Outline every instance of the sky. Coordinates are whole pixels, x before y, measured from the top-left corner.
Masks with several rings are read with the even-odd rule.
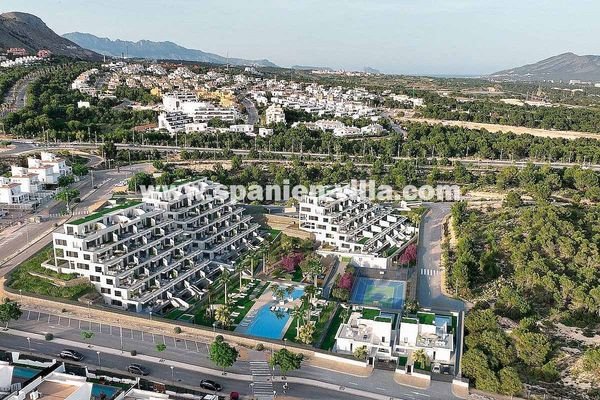
[[[367,66],[389,73],[450,75],[480,75],[535,62],[548,57],[569,51],[579,54],[600,54],[600,0],[271,0],[1,0],[0,12],[19,11],[32,13],[43,19],[48,26],[60,34],[77,31],[113,39],[171,41],[183,46],[233,57],[256,59],[266,58],[281,66],[304,65],[360,70]]]

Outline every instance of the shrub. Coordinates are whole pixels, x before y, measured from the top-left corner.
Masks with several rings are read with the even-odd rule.
[[[257,343],[255,347],[256,350],[259,351],[263,351],[264,349],[264,345],[261,343]]]
[[[175,334],[180,334],[182,333],[182,329],[179,327],[175,327],[174,330]]]
[[[338,283],[338,287],[349,291],[352,287],[353,281],[353,275],[347,272],[340,278],[340,279]]]
[[[50,341],[54,339],[54,337],[52,333],[46,333],[45,335],[45,339],[46,341]]]
[[[281,265],[284,270],[289,273],[294,272],[297,267],[302,261],[304,258],[303,254],[299,253],[295,253],[284,257],[281,261]]]
[[[130,353],[131,356],[137,356],[137,351],[135,350],[131,350]]]
[[[415,261],[417,257],[417,246],[413,243],[409,244],[400,257],[399,262],[403,265],[409,264]]]

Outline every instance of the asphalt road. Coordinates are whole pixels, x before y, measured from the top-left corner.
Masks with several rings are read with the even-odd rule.
[[[136,350],[138,354],[159,357],[155,345],[163,343],[168,347],[159,355],[166,360],[172,360],[211,369],[215,368],[207,356],[207,343],[190,340],[181,337],[148,333],[128,326],[117,326],[94,321],[72,318],[67,315],[52,315],[34,310],[29,311],[25,310],[20,319],[10,324],[11,328],[21,331],[43,334],[48,332],[53,333],[54,337],[82,343],[81,331],[91,331],[95,333],[90,343],[95,346],[124,350],[125,360],[118,364],[118,369],[125,367],[127,362],[131,362],[128,351]],[[449,399],[450,384],[434,381],[428,390],[413,389],[396,384],[393,378],[394,373],[390,371],[376,370],[368,377],[353,376],[304,364],[300,370],[289,373],[289,377],[300,377],[380,394],[390,398],[406,400],[429,399]],[[306,386],[299,397],[305,399],[342,398],[353,398],[337,391],[325,391],[317,386],[317,388]],[[250,375],[251,367],[249,361],[239,361],[232,367],[227,370],[231,373]],[[243,393],[248,392],[248,382],[227,382],[227,390],[239,390]],[[251,350],[253,360],[260,359],[266,360],[269,354],[267,345],[267,352],[258,352]],[[155,369],[158,377],[165,378],[165,372],[153,365],[147,365],[154,373]],[[4,334],[0,333],[0,346],[8,345],[2,339]],[[221,381],[220,372],[212,378]],[[89,351],[83,342],[79,347]],[[61,350],[56,348],[50,354]],[[289,394],[299,396],[293,391]],[[93,361],[97,363],[97,359],[92,357]],[[165,364],[157,364],[159,368]]]
[[[462,301],[445,296],[442,292],[441,287],[441,277],[444,271],[441,268],[441,232],[443,220],[450,212],[451,203],[428,203],[429,211],[424,215],[419,234],[418,259],[417,267],[419,275],[418,280],[417,298],[421,307],[431,308],[439,310],[458,311],[464,310],[464,304]]]
[[[155,379],[167,383],[181,384],[195,387],[198,390],[203,390],[198,386],[201,379],[212,379],[223,385],[223,393],[234,391],[244,394],[251,395],[249,382],[232,379],[222,376],[216,377],[202,374],[192,370],[181,368],[174,368],[172,372],[168,361],[157,363],[139,360],[126,353],[122,356],[102,352],[98,355],[95,347],[90,348],[84,345],[78,347],[72,346],[68,347],[81,352],[85,358],[81,364],[86,365],[92,370],[99,368],[116,370],[121,374],[125,373],[127,366],[133,363],[141,364],[150,371],[149,379]],[[0,348],[54,358],[66,347],[60,344],[32,338],[30,345],[26,337],[14,336],[3,332],[0,336]],[[298,384],[289,384],[287,394],[298,398],[319,400],[324,399],[344,400],[361,399],[360,397],[353,396],[308,385]],[[274,388],[278,393],[282,393],[282,383],[276,382]],[[204,390],[207,394],[211,392]]]
[[[248,114],[248,124],[250,124],[254,125],[258,123],[259,119],[258,113],[255,105],[253,101],[248,98],[243,98],[242,103],[246,108],[246,110]]]

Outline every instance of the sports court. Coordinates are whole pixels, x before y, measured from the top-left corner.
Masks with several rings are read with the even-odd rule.
[[[374,306],[385,309],[402,309],[405,296],[405,281],[375,279],[363,277],[358,277],[351,295],[351,303]]]

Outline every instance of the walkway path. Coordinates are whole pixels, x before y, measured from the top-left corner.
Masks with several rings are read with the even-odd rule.
[[[274,389],[272,378],[272,370],[265,359],[264,354],[253,353],[249,363],[252,376],[252,392],[257,400],[272,400]]]

